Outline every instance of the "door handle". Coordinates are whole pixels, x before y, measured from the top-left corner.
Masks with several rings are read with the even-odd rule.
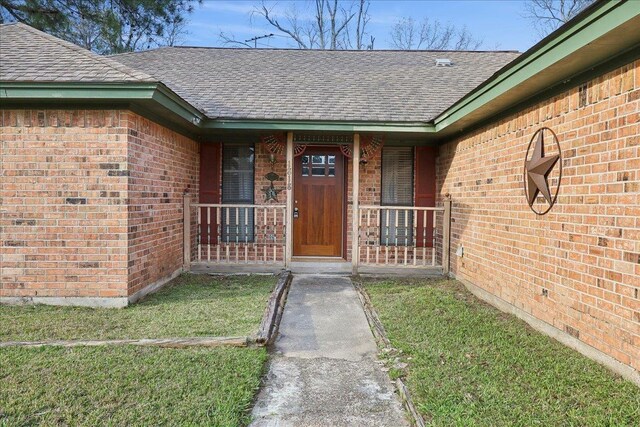
[[[296,219],[299,217],[299,210],[296,206],[296,208],[294,208],[293,213],[293,218]]]

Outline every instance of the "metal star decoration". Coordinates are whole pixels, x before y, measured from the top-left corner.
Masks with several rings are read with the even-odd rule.
[[[525,166],[527,178],[527,196],[529,205],[532,206],[538,194],[542,193],[549,205],[553,205],[554,200],[552,199],[547,178],[560,158],[559,154],[547,156],[544,155],[544,128],[538,131],[538,137],[534,145],[532,158],[526,161]]]
[[[283,190],[277,190],[274,186],[273,182],[280,179],[279,175],[272,171],[265,175],[265,178],[270,181],[270,185],[266,187],[263,187],[262,191],[265,193],[265,201],[269,201],[271,200],[278,201],[277,198],[278,194]]]
[[[266,187],[263,187],[263,190],[262,190],[265,194],[265,201],[268,201],[273,200],[277,202],[278,200],[277,198],[278,194],[283,190],[279,190],[274,187],[273,182],[272,182],[270,186]]]

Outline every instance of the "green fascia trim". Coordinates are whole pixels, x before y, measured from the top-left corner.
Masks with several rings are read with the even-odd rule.
[[[62,100],[66,102],[79,101],[88,101],[99,102],[103,101],[150,102],[157,102],[169,111],[198,127],[206,116],[185,101],[161,83],[67,83],[9,82],[0,82],[0,100],[7,102],[32,101],[51,101]]]
[[[43,101],[90,101],[97,103],[108,101],[125,101],[133,105],[155,102],[177,117],[186,121],[193,130],[226,131],[278,131],[375,132],[437,136],[438,132],[451,125],[550,66],[572,54],[625,22],[640,15],[640,9],[635,1],[623,0],[596,3],[574,24],[559,34],[552,34],[512,63],[442,113],[432,122],[414,122],[410,123],[382,122],[301,121],[291,120],[253,120],[209,119],[198,109],[184,100],[160,82],[142,83],[67,83],[45,82],[0,82],[0,101],[13,103]]]
[[[54,100],[58,99],[71,100],[77,99],[86,100],[151,100],[158,85],[157,83],[133,84],[104,84],[82,83],[66,83],[10,82],[0,82],[0,99],[16,101],[21,100]]]
[[[153,100],[159,103],[164,107],[181,117],[185,120],[190,122],[197,127],[201,127],[202,123],[206,118],[205,114],[200,111],[172,91],[163,84],[159,84],[152,96]]]
[[[498,113],[476,122],[465,128],[465,134],[510,117],[516,112],[522,111],[577,87],[607,73],[617,69],[636,60],[640,59],[640,43],[622,54],[606,61],[602,63],[598,66],[585,72],[574,75],[564,81],[557,84],[544,91],[538,93]]]
[[[439,131],[471,113],[507,91],[590,43],[627,21],[640,15],[640,9],[635,1],[610,1],[604,2],[601,8],[586,16],[584,20],[547,43],[545,46],[534,52],[518,65],[497,76],[493,81],[489,80],[486,84],[463,98],[436,118],[435,123],[436,131]]]
[[[383,122],[333,122],[311,121],[249,120],[226,120],[216,119],[214,120],[208,120],[203,123],[203,128],[214,130],[257,130],[280,131],[321,131],[354,132],[420,133],[418,134],[432,133],[436,131],[435,125],[427,123],[405,123]]]
[[[23,101],[51,101],[62,100],[66,102],[79,101],[125,101],[130,103],[143,102],[156,102],[174,114],[189,122],[197,128],[210,130],[269,131],[319,131],[413,133],[422,134],[435,132],[435,126],[427,123],[359,122],[341,122],[266,120],[241,120],[207,119],[205,115],[161,83],[76,83],[0,82],[0,100],[16,103]]]

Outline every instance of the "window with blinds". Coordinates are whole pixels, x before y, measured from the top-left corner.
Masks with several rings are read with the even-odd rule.
[[[413,206],[413,177],[414,155],[412,147],[384,147],[382,151],[381,196],[381,205],[386,206]],[[381,245],[413,246],[413,211],[384,210],[381,214]]]
[[[250,143],[225,143],[223,147],[222,172],[222,204],[254,204],[254,146]],[[227,242],[252,242],[254,237],[254,210],[250,208],[228,209],[222,208],[222,241]]]

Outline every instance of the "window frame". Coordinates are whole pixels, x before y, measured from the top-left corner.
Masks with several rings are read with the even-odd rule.
[[[223,205],[235,205],[240,204],[255,205],[256,173],[256,144],[253,142],[223,142],[222,146],[221,161],[221,186],[220,203]],[[233,146],[238,147],[249,147],[252,155],[251,168],[251,199],[241,200],[236,199],[231,201],[225,198],[225,175],[226,171],[225,167],[226,149]],[[226,231],[225,223],[226,213],[228,209],[222,208],[220,223],[221,227],[220,236],[223,243],[253,243],[255,242],[255,215],[254,208],[248,209],[249,217],[247,220],[248,224],[248,232],[246,236],[242,228],[239,233]],[[245,222],[241,219],[241,223]]]
[[[381,151],[380,195],[380,206],[415,207],[415,159],[416,151],[414,146],[391,146],[389,147],[383,147]],[[409,185],[411,197],[411,204],[399,203],[384,203],[384,183],[385,171],[384,152],[390,149],[395,149],[397,148],[407,148],[411,150],[411,177]],[[380,233],[379,240],[380,246],[415,246],[415,238],[413,231],[413,217],[415,214],[412,209],[408,213],[409,217],[408,222],[408,229],[398,241],[396,244],[395,241],[398,235],[398,230],[404,229],[404,225],[399,224],[397,229],[394,224],[396,219],[389,218],[389,229],[394,231],[389,232],[389,239],[385,241],[385,235],[383,231],[386,221],[385,212],[393,213],[393,218],[401,211],[393,211],[389,210],[385,211],[381,210],[379,218],[379,227]],[[402,238],[403,242],[400,241]]]

